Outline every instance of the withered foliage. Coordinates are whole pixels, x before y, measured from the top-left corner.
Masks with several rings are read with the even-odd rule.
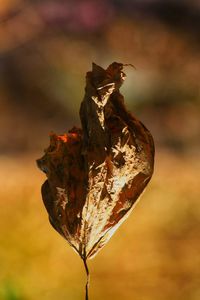
[[[122,222],[128,217],[137,199],[144,189],[151,178],[153,172],[154,158],[154,143],[150,133],[141,122],[126,110],[124,103],[124,99],[119,90],[126,76],[123,71],[123,64],[114,62],[106,70],[94,64],[91,72],[87,72],[86,81],[85,95],[81,105],[80,114],[82,129],[74,127],[66,134],[62,135],[50,134],[50,145],[41,159],[37,160],[38,166],[48,177],[42,187],[42,197],[52,225],[69,243],[79,254],[84,261],[92,257],[102,248]]]

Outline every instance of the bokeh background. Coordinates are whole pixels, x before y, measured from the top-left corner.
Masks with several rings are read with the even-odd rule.
[[[127,0],[70,0],[0,0],[0,181],[0,300],[49,300],[84,299],[85,272],[81,261],[65,241],[48,224],[47,215],[41,200],[40,187],[46,177],[36,168],[35,160],[43,155],[43,149],[49,145],[49,132],[64,133],[74,125],[80,124],[78,112],[84,91],[85,73],[90,70],[92,61],[104,67],[114,61],[133,64],[137,69],[126,68],[127,79],[122,89],[128,107],[151,131],[154,137],[156,146],[156,157],[154,177],[134,211],[101,252],[89,263],[92,275],[90,291],[91,299],[142,300],[200,300],[200,181],[200,33],[200,0],[135,0],[131,1]]]

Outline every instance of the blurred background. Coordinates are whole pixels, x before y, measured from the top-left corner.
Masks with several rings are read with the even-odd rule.
[[[144,123],[154,136],[156,147],[155,174],[144,195],[132,214],[101,252],[89,263],[92,275],[90,292],[91,299],[142,300],[200,300],[200,208],[199,204],[200,194],[199,180],[200,168],[200,14],[200,0],[132,0],[98,0],[42,0],[0,0],[0,176],[0,300],[47,300],[84,299],[85,272],[80,259],[67,244],[48,224],[47,215],[41,200],[40,187],[46,177],[36,168],[35,160],[43,155],[43,149],[49,145],[49,132],[63,133],[75,125],[79,125],[79,106],[84,94],[85,73],[91,69],[91,63],[95,62],[105,68],[114,61],[133,64],[137,70],[126,67],[127,78],[122,89],[128,109],[134,113]]]

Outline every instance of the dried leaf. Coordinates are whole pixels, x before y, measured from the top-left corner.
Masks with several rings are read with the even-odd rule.
[[[82,129],[75,127],[66,134],[62,135],[50,134],[50,145],[42,158],[37,161],[39,167],[48,177],[42,187],[42,197],[52,225],[69,243],[79,254],[85,260],[92,257],[102,248],[122,222],[126,219],[133,208],[136,201],[148,183],[153,173],[154,157],[154,143],[151,135],[144,125],[127,111],[124,105],[124,99],[119,90],[126,76],[123,72],[123,63],[112,63],[106,70],[94,64],[91,72],[87,72],[86,81],[85,95],[81,105],[80,114]]]

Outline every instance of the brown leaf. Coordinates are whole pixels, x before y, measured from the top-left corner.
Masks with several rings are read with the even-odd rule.
[[[142,123],[126,110],[124,103],[124,99],[119,90],[126,76],[123,72],[123,64],[114,62],[106,70],[94,64],[91,72],[87,72],[86,81],[85,95],[81,105],[80,114],[82,129],[75,127],[66,134],[62,135],[51,134],[50,145],[42,158],[37,161],[39,168],[47,174],[47,179],[42,187],[42,197],[52,225],[69,243],[79,254],[85,260],[95,255],[109,239],[122,222],[126,219],[133,208],[136,201],[148,183],[153,173],[154,157],[154,145],[152,136]]]

